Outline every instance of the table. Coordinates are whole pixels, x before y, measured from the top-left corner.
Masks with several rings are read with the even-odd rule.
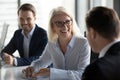
[[[17,67],[7,66],[3,66],[0,71],[0,78],[1,76],[0,80],[31,80],[33,79],[28,79],[23,77],[22,70],[23,69],[24,69],[28,66]],[[47,77],[40,77],[36,80],[49,80],[49,78]]]

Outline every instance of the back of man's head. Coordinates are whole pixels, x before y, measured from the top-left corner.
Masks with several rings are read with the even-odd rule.
[[[87,14],[86,19],[86,23],[87,29],[92,28],[98,32],[101,36],[107,39],[113,40],[114,39],[119,37],[120,33],[120,25],[119,18],[116,12],[115,11],[115,10],[105,7],[99,6],[97,7],[95,7]]]

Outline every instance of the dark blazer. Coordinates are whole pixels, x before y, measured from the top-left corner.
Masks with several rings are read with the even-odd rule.
[[[22,32],[22,29],[16,30],[13,37],[12,38],[8,44],[2,51],[2,52],[6,52],[10,54],[11,55],[17,50],[18,50],[20,57],[19,59],[17,56],[17,61],[18,65],[16,66],[21,66],[30,65],[32,61],[39,58],[39,55],[40,57],[48,41],[47,34],[45,30],[41,28],[36,25],[35,28],[35,29],[32,36],[30,43],[29,50],[29,58],[25,58],[24,56],[23,45],[23,39],[24,41],[23,37],[24,38],[21,32]]]
[[[120,80],[120,42],[119,42],[115,44],[111,47],[109,49],[106,53],[104,57],[98,59],[87,67],[84,73],[83,72],[82,80]]]

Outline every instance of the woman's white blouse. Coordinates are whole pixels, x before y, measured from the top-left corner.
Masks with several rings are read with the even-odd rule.
[[[46,67],[52,63],[53,63],[53,68],[50,68],[50,80],[80,80],[83,72],[86,67],[90,62],[90,52],[91,52],[89,44],[86,38],[82,37],[77,37],[73,36],[67,47],[67,52],[66,50],[65,56],[62,52],[57,41],[54,43],[48,42],[48,43],[42,55],[38,60],[34,61],[33,61],[31,65],[33,66],[36,71],[37,71],[41,68]]]

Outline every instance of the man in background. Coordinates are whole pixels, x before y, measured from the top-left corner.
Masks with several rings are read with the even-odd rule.
[[[25,3],[27,4],[23,4],[18,10],[18,17],[19,21],[20,29],[16,30],[13,37],[12,38],[6,47],[2,50],[1,54],[4,62],[7,64],[9,64],[15,66],[21,66],[30,65],[33,60],[38,59],[41,55],[46,45],[48,40],[46,31],[40,27],[36,24],[35,25],[36,17],[36,12],[35,7],[31,4]],[[17,50],[18,50],[20,57],[21,58],[15,57],[13,55],[13,53]]]

